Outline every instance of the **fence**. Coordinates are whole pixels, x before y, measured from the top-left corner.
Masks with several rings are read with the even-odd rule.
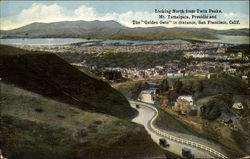
[[[138,104],[143,105],[155,111],[156,112],[153,117],[150,121],[149,125],[152,130],[158,134],[165,137],[166,138],[170,140],[184,144],[189,145],[196,148],[207,151],[217,157],[224,159],[228,159],[228,157],[227,157],[221,153],[211,148],[201,144],[191,141],[184,139],[168,134],[164,132],[163,132],[153,125],[153,123],[158,116],[158,114],[159,114],[157,109],[149,104],[141,102],[134,101],[130,101],[130,103],[134,103]]]

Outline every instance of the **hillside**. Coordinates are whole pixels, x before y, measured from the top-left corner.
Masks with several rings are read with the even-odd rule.
[[[122,118],[128,118],[135,115],[136,111],[130,107],[128,102],[124,96],[113,88],[108,84],[104,82],[88,76],[71,65],[56,55],[54,54],[42,52],[35,52],[27,51],[8,46],[1,45],[0,50],[1,76],[3,81],[9,84],[13,84],[17,86],[55,100],[73,105],[83,110],[107,114]]]
[[[14,37],[19,38],[35,38],[62,37],[76,37],[87,36],[95,34],[106,33],[115,33],[119,31],[121,29],[125,28],[125,27],[118,23],[114,21],[104,21],[104,22],[95,20],[97,21],[66,21],[50,23],[34,23],[15,29],[8,31],[3,32],[4,37],[7,37],[6,36],[10,38]]]
[[[227,74],[222,73],[214,75],[211,79],[190,76],[186,77],[182,77],[178,79],[168,78],[169,88],[174,88],[167,93],[162,94],[158,101],[163,105],[161,106],[166,112],[166,114],[172,114],[170,115],[179,121],[175,121],[168,125],[169,121],[164,118],[168,117],[165,115],[160,122],[156,123],[159,126],[167,125],[168,127],[177,127],[173,130],[177,130],[180,132],[186,132],[178,127],[179,123],[186,126],[196,133],[190,132],[217,142],[225,146],[232,155],[238,157],[247,155],[249,152],[249,131],[248,127],[249,107],[249,94],[246,83],[241,78]],[[175,102],[177,98],[182,95],[192,95],[196,106],[201,115],[195,116],[197,117],[186,115],[188,116],[177,115],[179,114],[175,112],[165,103]],[[232,106],[236,103],[242,103],[242,109],[237,109]],[[233,122],[228,124],[223,120],[230,118]],[[183,125],[181,128],[185,128]]]
[[[249,36],[249,29],[242,29],[220,30],[216,30],[205,28],[177,28],[155,27],[142,28],[140,27],[132,28],[126,27],[122,25],[115,21],[97,21],[99,20],[91,21],[84,21],[67,21],[48,23],[33,23],[13,30],[1,31],[0,38],[77,38],[84,38],[88,39],[92,38],[97,39],[132,39],[136,40],[141,39],[161,39],[178,38],[201,39],[216,39],[216,35],[220,34],[225,35],[232,35]]]
[[[143,127],[133,123],[110,116],[102,114],[85,112],[73,106],[56,101],[18,87],[1,82],[1,97],[2,95],[0,114],[1,112],[0,121],[0,146],[4,156],[10,159],[84,159],[91,159],[108,158],[112,159],[123,158],[133,159],[138,158],[146,158],[163,157],[163,154],[159,147],[153,142]]]
[[[63,52],[58,52],[57,54],[61,57],[71,62],[80,62],[84,60],[85,60],[87,65],[91,66],[92,65],[100,67],[112,67],[116,66],[128,68],[138,67],[139,68],[150,68],[154,67],[158,65],[162,65],[171,60],[174,60],[179,58],[183,55],[181,51],[175,51],[177,52],[172,51],[159,53],[149,52],[112,52],[108,52],[104,51],[99,53],[100,52],[82,53],[72,53],[65,51]]]
[[[179,88],[179,92],[185,93],[189,93],[194,94],[194,98],[197,99],[209,96],[220,94],[224,94],[241,95],[246,95],[248,92],[247,88],[247,84],[238,77],[225,74],[221,73],[223,74],[218,74],[215,78],[207,79],[201,79],[193,77],[180,79],[182,83],[182,87]]]

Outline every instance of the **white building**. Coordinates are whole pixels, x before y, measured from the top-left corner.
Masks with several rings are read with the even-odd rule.
[[[167,77],[183,77],[183,73],[167,73]]]
[[[147,90],[142,90],[139,96],[139,99],[144,102],[154,104],[155,103],[154,98],[156,93],[156,89],[151,89]]]
[[[232,107],[233,108],[240,110],[244,108],[245,107],[241,104],[243,103],[237,102],[239,103],[234,103]]]
[[[188,95],[186,96],[179,96],[177,100],[180,99],[185,100],[189,102],[192,107],[193,105],[193,97]]]

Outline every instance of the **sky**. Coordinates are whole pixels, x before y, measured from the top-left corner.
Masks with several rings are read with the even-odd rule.
[[[216,29],[249,28],[249,1],[245,0],[243,1],[0,1],[0,30],[8,30],[13,29],[35,22],[46,22],[44,23],[63,21],[86,20],[86,21],[99,20],[105,21],[106,20],[114,20],[128,27],[149,27],[153,26],[176,27],[180,27],[180,25],[169,24],[147,25],[143,24],[133,25],[132,21],[135,20],[139,21],[144,20],[159,20],[159,14],[153,12],[156,9],[166,9],[170,10],[175,9],[207,9],[217,9],[222,10],[223,13],[217,15],[217,20],[240,20],[240,24],[218,25],[181,25],[181,27],[203,27]],[[200,13],[198,13],[194,15],[204,15]],[[180,14],[171,14],[175,16]],[[183,15],[188,15],[185,12]]]

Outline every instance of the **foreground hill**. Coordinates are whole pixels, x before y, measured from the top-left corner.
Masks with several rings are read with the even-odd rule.
[[[109,39],[135,39],[133,40],[142,39],[158,39],[181,38],[190,38],[209,39],[215,39],[217,34],[230,35],[238,35],[249,36],[249,29],[242,29],[220,30],[216,30],[205,28],[174,28],[156,27],[140,28],[142,27],[130,28],[126,27],[114,21],[97,21],[99,20],[91,21],[84,21],[67,21],[48,23],[33,23],[16,29],[5,31],[1,31],[0,38],[77,38],[75,37],[90,39],[88,38]]]
[[[0,146],[4,156],[10,159],[91,159],[108,158],[112,159],[123,158],[133,159],[140,158],[144,158],[163,157],[163,154],[159,147],[153,142],[143,127],[133,123],[110,116],[102,114],[85,112],[73,106],[52,100],[35,93],[1,82],[2,98],[1,104],[0,129]]]
[[[1,54],[0,52],[1,66],[1,76],[3,81],[31,91],[46,97],[51,98],[66,103],[74,105],[80,109],[94,112],[103,113],[122,118],[128,118],[135,115],[136,111],[132,109],[124,96],[113,88],[108,84],[102,81],[93,78],[83,73],[56,55],[54,54],[42,52],[33,52],[2,45],[0,46]]]

